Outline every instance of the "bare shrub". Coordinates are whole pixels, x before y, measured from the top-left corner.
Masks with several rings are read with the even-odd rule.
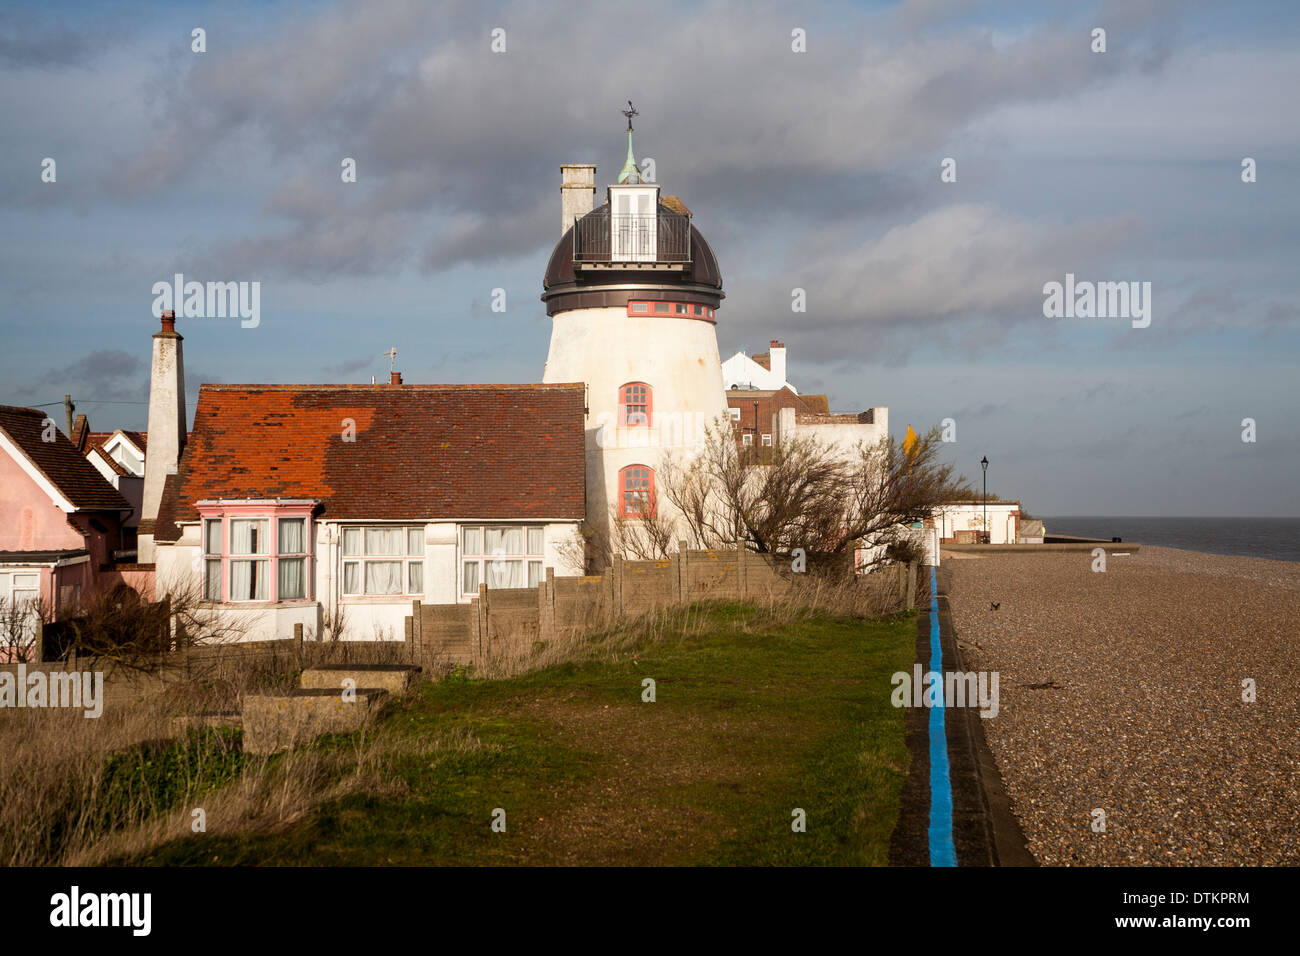
[[[722,423],[709,427],[701,454],[693,458],[668,455],[659,470],[659,486],[667,500],[682,514],[688,546],[715,550],[743,540],[752,551],[787,554],[798,547],[808,553],[841,554],[866,545],[868,556],[859,571],[895,559],[887,556],[890,546],[907,537],[908,525],[927,518],[940,502],[972,493],[963,479],[954,475],[952,466],[938,462],[942,434],[936,427],[906,452],[887,435],[874,445],[858,444],[849,455],[810,437],[791,437],[762,452],[737,446],[732,430]]]
[[[9,662],[13,663],[32,662],[36,653],[35,630],[41,619],[42,604],[38,598],[32,598],[15,600],[0,598],[0,663]]]

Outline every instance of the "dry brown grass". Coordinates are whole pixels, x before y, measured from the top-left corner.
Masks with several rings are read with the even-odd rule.
[[[141,700],[109,694],[102,718],[86,719],[79,710],[29,709],[0,711],[0,865],[91,865],[140,857],[161,844],[190,834],[196,807],[205,810],[207,833],[250,834],[278,829],[303,818],[319,805],[351,793],[395,794],[405,786],[389,770],[411,755],[432,762],[484,745],[469,732],[417,737],[380,725],[326,747],[300,747],[273,757],[242,755],[232,777],[233,737],[187,734],[178,729],[174,717],[237,711],[245,694],[289,691],[302,667],[317,663],[409,662],[403,645],[383,646],[338,642],[298,646],[286,641],[274,648],[212,647],[192,650],[183,665],[169,668],[166,691]],[[475,669],[476,677],[499,678],[585,659],[621,660],[642,645],[700,633],[709,626],[706,607],[672,605],[614,624],[491,658]],[[900,610],[896,578],[891,573],[854,579],[798,574],[787,588],[744,601],[743,626],[758,630],[791,623],[818,613],[874,618]],[[127,793],[110,785],[113,759],[137,747],[168,741],[185,756],[183,779],[169,779],[168,793],[162,796],[146,787]],[[432,653],[421,662],[426,679],[446,672],[446,665]]]

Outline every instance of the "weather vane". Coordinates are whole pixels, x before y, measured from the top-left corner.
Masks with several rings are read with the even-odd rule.
[[[629,99],[628,104],[629,109],[621,111],[628,121],[628,130],[629,132],[633,131],[632,121],[632,117],[639,115],[638,111],[635,110],[631,101]]]

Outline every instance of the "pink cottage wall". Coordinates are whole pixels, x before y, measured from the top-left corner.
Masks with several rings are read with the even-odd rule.
[[[69,525],[67,516],[9,455],[0,453],[0,520],[0,551],[72,550],[84,547],[85,543],[81,535]]]

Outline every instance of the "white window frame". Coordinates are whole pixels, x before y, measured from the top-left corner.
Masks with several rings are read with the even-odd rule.
[[[741,418],[741,409],[734,407],[730,407],[728,410],[729,420],[735,422],[739,422]]]
[[[753,432],[744,432],[742,435],[742,447],[752,447],[753,443]]]
[[[37,623],[40,616],[39,608],[40,594],[41,568],[23,568],[11,567],[0,571],[0,612],[8,614],[11,602],[29,601],[27,619],[23,624],[23,632],[20,638],[24,646],[29,646],[35,637]],[[23,579],[21,588],[18,585],[19,577]],[[12,635],[4,634],[5,639],[10,639]],[[21,593],[21,597],[15,598],[17,593]]]
[[[769,432],[769,434],[761,434],[761,445],[764,447],[772,447],[772,436]]]
[[[346,599],[375,598],[404,599],[408,596],[424,596],[425,526],[408,524],[377,524],[363,525],[343,525],[340,530],[339,547],[341,572],[339,584],[341,596]],[[400,591],[367,591],[367,564],[400,564]],[[403,552],[391,554],[370,553],[366,551],[367,532],[402,530]],[[350,533],[355,533],[359,544],[357,554],[349,554],[347,542]],[[355,588],[350,590],[347,585],[350,565],[355,565]],[[412,566],[418,566],[419,590],[413,589]]]
[[[531,524],[499,524],[486,523],[462,525],[458,527],[458,542],[460,553],[457,570],[457,586],[464,598],[478,595],[478,584],[489,582],[488,566],[497,561],[520,561],[523,579],[519,587],[534,587],[545,578],[545,525]],[[487,553],[487,536],[489,530],[506,533],[515,529],[521,529],[522,553]],[[474,567],[474,589],[467,590],[466,567]],[[472,535],[477,534],[477,546],[472,542]]]

